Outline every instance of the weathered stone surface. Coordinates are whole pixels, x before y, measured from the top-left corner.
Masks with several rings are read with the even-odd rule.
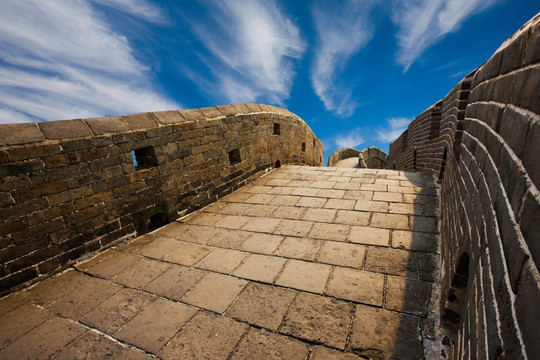
[[[326,294],[342,299],[378,306],[382,306],[383,301],[384,279],[384,275],[359,270],[337,267],[334,271],[332,278],[329,282]]]
[[[284,286],[306,291],[318,293],[323,293],[331,270],[331,266],[296,260],[290,260],[279,277],[276,281],[276,285]]]
[[[162,359],[228,359],[229,355],[238,343],[248,327],[246,324],[239,323],[228,319],[203,312],[198,312],[186,325],[158,354]]]
[[[255,254],[251,254],[233,273],[233,275],[243,278],[268,283],[273,283],[274,280],[280,272],[287,260],[282,258]]]
[[[289,307],[296,295],[295,291],[267,285],[254,283],[249,283],[240,294],[235,302],[227,311],[225,315],[251,324],[275,331],[277,331]]]
[[[231,358],[232,359],[299,359],[297,360],[306,359],[309,353],[308,347],[303,343],[285,336],[279,335],[254,328],[250,328],[246,336],[242,339]]]
[[[313,240],[304,238],[288,237],[281,242],[278,248],[274,253],[276,255],[291,258],[301,259],[308,260],[314,260],[316,257],[323,242],[317,240]]]
[[[366,250],[365,246],[353,244],[337,242],[331,242],[329,241],[324,243],[317,258],[318,262],[342,266],[347,266],[357,268],[361,268],[363,265]]]
[[[196,284],[181,300],[183,302],[199,307],[219,313],[223,313],[230,305],[246,285],[247,281],[216,273],[209,273]]]
[[[203,270],[183,266],[173,265],[163,273],[144,287],[144,290],[175,300],[178,300],[200,280],[208,273]]]
[[[111,340],[88,329],[83,335],[65,347],[58,353],[54,357],[55,359],[70,360],[86,359],[90,356],[102,359],[116,358],[125,351],[124,347],[118,343]]]
[[[286,334],[333,347],[344,349],[354,309],[351,304],[330,298],[317,295],[309,294],[301,292],[296,298],[290,308],[283,322],[281,331]]]

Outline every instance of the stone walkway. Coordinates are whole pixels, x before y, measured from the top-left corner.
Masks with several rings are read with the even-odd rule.
[[[430,176],[396,171],[285,166],[272,172],[209,207],[151,233],[110,249],[28,289],[0,299],[0,359],[80,359],[87,358],[106,359],[337,359],[386,358],[413,359],[423,358],[423,339],[434,327],[427,314],[437,259],[437,189]]]

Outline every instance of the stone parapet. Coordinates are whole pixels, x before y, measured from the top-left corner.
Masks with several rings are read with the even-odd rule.
[[[389,168],[419,171],[434,174],[441,184],[441,230],[442,292],[441,315],[454,345],[454,358],[536,358],[540,352],[540,343],[536,340],[540,327],[537,320],[540,316],[540,278],[538,268],[540,261],[540,163],[536,157],[540,151],[540,15],[537,15],[502,45],[485,64],[467,76],[444,98],[418,116],[398,139],[390,145]]]
[[[275,167],[290,163],[323,166],[323,146],[304,121],[287,110],[263,104],[237,104],[198,109],[147,113],[105,118],[83,119],[32,124],[0,125],[0,244],[0,292],[8,291],[15,286],[62,268],[73,260],[126,238],[142,234],[216,201]]]

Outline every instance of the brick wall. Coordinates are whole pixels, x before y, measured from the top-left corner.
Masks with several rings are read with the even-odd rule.
[[[338,162],[341,160],[346,159],[353,157],[358,158],[361,152],[358,150],[351,148],[342,148],[337,150],[329,156],[328,161],[328,167],[332,167]]]
[[[481,67],[466,77],[441,101],[429,108],[411,123],[407,131],[390,146],[389,167],[433,173],[441,184],[441,235],[442,291],[441,316],[448,337],[453,343],[453,358],[536,358],[540,352],[538,337],[540,330],[540,278],[538,269],[540,257],[540,162],[537,157],[540,152],[540,17],[539,14],[513,36]]]
[[[118,241],[143,233],[211,203],[261,175],[268,169],[289,163],[323,166],[323,146],[303,120],[286,110],[260,104],[241,104],[198,109],[137,114],[120,117],[62,121],[33,124],[0,125],[0,293],[33,279],[61,268],[73,260]],[[133,160],[134,154],[137,161],[137,168]]]

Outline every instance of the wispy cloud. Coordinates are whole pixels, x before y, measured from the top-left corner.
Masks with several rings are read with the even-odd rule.
[[[274,0],[247,0],[243,1],[227,0],[207,0],[203,1],[210,18],[202,18],[192,21],[192,27],[196,35],[209,53],[201,55],[205,63],[211,71],[216,81],[211,91],[215,95],[216,89],[227,102],[244,102],[266,100],[280,104],[289,96],[294,76],[294,60],[301,58],[305,50],[305,45],[295,24],[278,7]]]
[[[389,143],[395,140],[407,129],[408,125],[412,122],[413,118],[397,117],[399,118],[392,118],[386,119],[387,126],[383,128],[378,128],[376,131],[378,138],[378,140],[384,143]]]
[[[501,0],[394,0],[393,5],[394,10],[392,14],[392,19],[399,29],[397,34],[398,42],[400,49],[397,58],[398,63],[407,71],[409,68],[426,49],[438,41],[447,34],[458,29],[464,21],[470,17],[487,9]]]
[[[178,104],[161,94],[152,83],[150,69],[138,61],[126,37],[113,31],[109,25],[92,6],[91,2],[84,0],[45,1],[33,0],[5,0],[0,3],[0,108],[0,123],[20,122],[31,119],[35,121],[110,115],[177,108]],[[156,22],[161,13],[145,1],[130,0],[117,9]],[[143,17],[140,12],[148,9],[147,16]],[[120,1],[113,1],[108,5],[115,6]]]
[[[338,2],[326,0],[317,2],[314,6],[312,12],[314,23],[318,37],[314,60],[311,71],[311,82],[315,92],[324,104],[326,109],[342,117],[348,117],[352,115],[359,104],[352,96],[351,84],[340,77],[349,59],[366,45],[372,37],[374,32],[374,27],[370,20],[370,14],[374,6],[379,1],[373,0],[349,0]]]
[[[348,148],[346,147],[356,148],[363,144],[365,141],[362,135],[362,130],[357,128],[357,129],[352,130],[345,134],[341,134],[334,137],[332,141],[338,148]]]

